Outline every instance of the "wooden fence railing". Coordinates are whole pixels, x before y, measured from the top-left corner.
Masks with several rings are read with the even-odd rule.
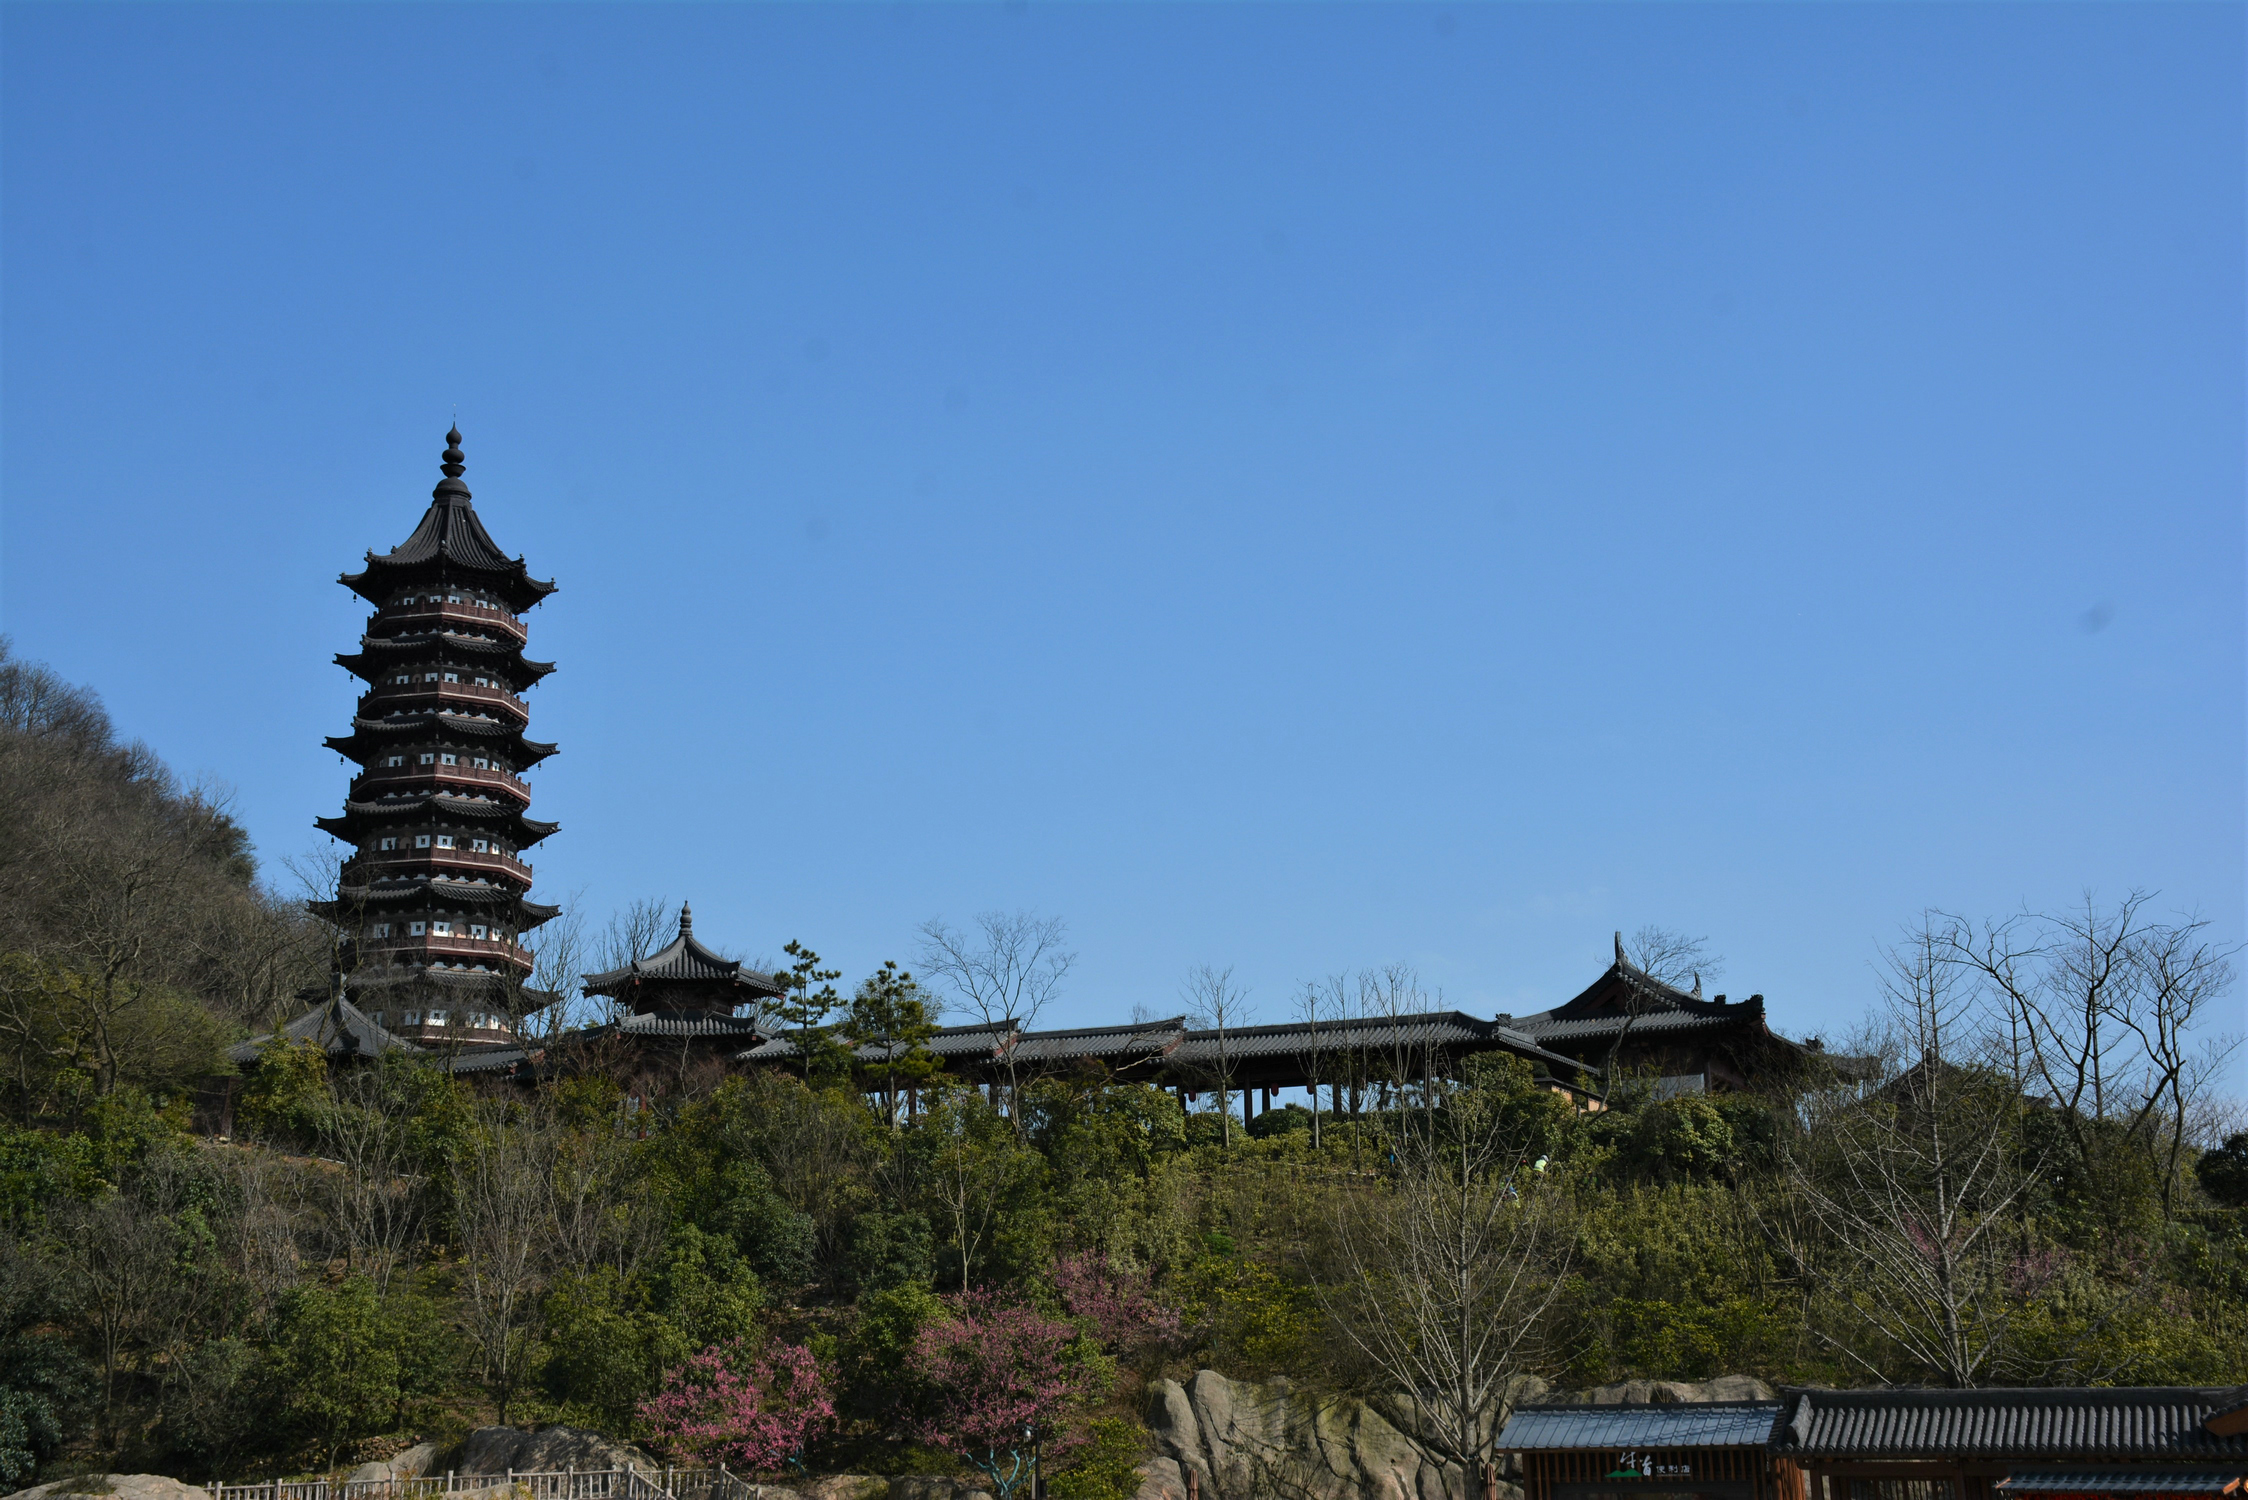
[[[581,1470],[442,1475],[352,1482],[321,1480],[232,1484],[222,1482],[203,1487],[210,1500],[439,1500],[453,1496],[513,1500],[519,1486],[527,1500],[750,1500],[752,1483],[720,1466],[714,1469],[693,1468]]]

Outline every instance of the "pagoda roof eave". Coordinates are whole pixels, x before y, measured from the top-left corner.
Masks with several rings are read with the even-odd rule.
[[[391,747],[382,741],[430,737],[433,730],[481,739],[498,739],[513,743],[517,768],[526,768],[559,752],[556,744],[525,739],[518,729],[498,721],[448,714],[416,715],[379,718],[355,717],[351,735],[325,738],[322,744],[353,760]],[[362,735],[379,743],[361,746]]]

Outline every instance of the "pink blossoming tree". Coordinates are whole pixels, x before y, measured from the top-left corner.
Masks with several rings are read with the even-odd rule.
[[[1085,1252],[1058,1260],[1052,1269],[1052,1281],[1066,1314],[1083,1322],[1106,1351],[1125,1356],[1177,1343],[1183,1333],[1180,1311],[1161,1302],[1154,1293],[1150,1276],[1144,1271],[1131,1272],[1115,1266],[1101,1252]]]
[[[667,1373],[662,1390],[638,1408],[659,1444],[677,1454],[704,1463],[724,1463],[751,1473],[774,1472],[800,1463],[806,1441],[834,1419],[834,1403],[815,1357],[804,1346],[770,1342],[752,1353],[737,1339],[722,1347],[707,1348]]]
[[[1078,1331],[1069,1323],[982,1291],[947,1296],[947,1316],[922,1329],[911,1348],[912,1369],[931,1393],[929,1409],[916,1434],[920,1440],[962,1458],[988,1478],[999,1500],[1007,1500],[1032,1480],[1041,1456],[1050,1456],[1062,1445],[1066,1416],[1085,1394],[1086,1372],[1071,1356]]]

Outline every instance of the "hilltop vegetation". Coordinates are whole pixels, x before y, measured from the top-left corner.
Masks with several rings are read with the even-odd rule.
[[[242,1082],[235,1142],[194,1135],[186,1090],[325,967],[325,936],[258,883],[241,830],[140,748],[119,746],[92,698],[0,657],[0,1033],[7,1067],[0,1153],[0,1484],[90,1467],[233,1476],[303,1471],[483,1421],[561,1419],[746,1467],[893,1470],[1005,1464],[1008,1433],[1034,1425],[1058,1495],[1125,1494],[1143,1382],[1200,1366],[1360,1392],[1430,1384],[1532,1371],[1564,1383],[1746,1372],[1779,1382],[2208,1383],[2248,1380],[2248,1137],[2231,1136],[2196,1091],[2196,1016],[2154,1013],[2224,993],[2231,974],[2191,924],[2149,923],[2140,904],[2088,912],[2084,930],[2108,944],[2089,1055],[2101,1086],[2069,1091],[2072,1033],[2020,1040],[2025,995],[2060,1014],[2075,960],[2061,928],[1929,923],[1892,955],[1890,996],[1852,1067],[1775,1096],[1657,1097],[1644,1081],[1615,1080],[1606,1113],[1580,1114],[1513,1063],[1479,1058],[1432,1090],[1401,1079],[1356,1120],[1279,1109],[1229,1131],[1160,1090],[1094,1075],[1033,1081],[998,1099],[914,1067],[924,1109],[901,1120],[843,1050],[808,1042],[803,1072],[705,1078],[636,1106],[599,1073],[476,1088],[411,1056],[335,1071],[311,1048],[273,1048]],[[895,1035],[931,997],[887,966],[856,997]],[[1506,1331],[1498,1346],[1452,1360],[1427,1331],[1448,1311]],[[1441,1288],[1445,1230],[1458,1230],[1457,1291]]]

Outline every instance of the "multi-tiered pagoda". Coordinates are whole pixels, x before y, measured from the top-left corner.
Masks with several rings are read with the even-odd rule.
[[[360,766],[340,817],[317,819],[319,828],[356,846],[341,868],[336,898],[314,908],[342,930],[340,969],[349,1000],[386,1032],[421,1046],[493,1046],[513,1042],[522,1017],[554,999],[527,986],[534,964],[522,938],[557,911],[527,899],[533,873],[524,852],[557,829],[527,816],[531,792],[522,774],[557,748],[524,737],[529,715],[522,695],[554,667],[525,659],[522,613],[556,590],[498,549],[473,509],[457,429],[449,432],[431,505],[410,538],[384,556],[368,552],[365,570],[339,580],[374,606],[358,651],[335,659],[367,683],[349,733],[325,743]]]

